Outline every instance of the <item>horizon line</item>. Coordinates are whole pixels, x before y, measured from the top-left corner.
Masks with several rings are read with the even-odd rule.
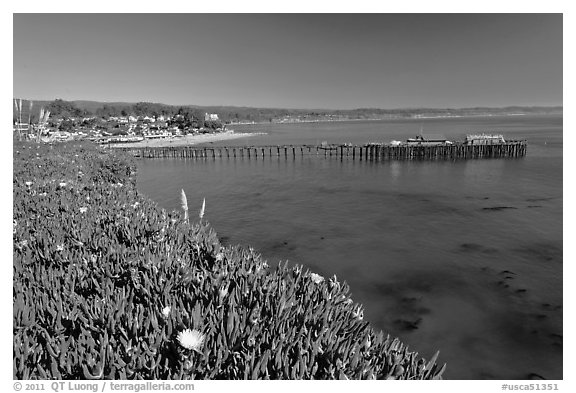
[[[45,101],[50,102],[59,99],[68,102],[91,102],[105,104],[112,104],[116,103],[129,104],[136,104],[141,102],[176,107],[229,107],[240,108],[263,109],[278,109],[301,110],[343,111],[365,110],[369,109],[374,110],[436,110],[441,109],[445,110],[452,109],[456,110],[473,109],[488,109],[523,108],[563,108],[563,104],[546,104],[548,105],[538,104],[524,105],[512,104],[500,106],[487,106],[483,105],[462,107],[427,107],[423,106],[413,107],[397,107],[393,108],[373,107],[359,107],[346,109],[344,108],[307,108],[263,106],[249,106],[243,105],[221,104],[200,105],[196,104],[167,104],[162,102],[146,101],[124,101],[120,100],[112,101],[102,101],[91,99],[79,99],[67,100],[59,98],[49,99],[41,99],[19,98],[13,97],[13,101],[17,99],[28,101]]]

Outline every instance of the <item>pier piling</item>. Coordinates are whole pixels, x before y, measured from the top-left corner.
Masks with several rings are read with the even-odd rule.
[[[525,156],[527,151],[527,141],[509,141],[504,143],[486,144],[467,144],[461,143],[434,145],[427,145],[407,144],[396,146],[381,144],[349,145],[294,145],[222,147],[205,147],[183,146],[172,147],[118,148],[140,158],[182,158],[186,159],[227,158],[245,157],[258,159],[259,155],[264,159],[267,155],[287,159],[291,150],[291,158],[295,159],[299,150],[298,156],[318,156],[322,150],[325,158],[334,157],[353,160],[381,162],[393,160],[451,160],[474,159],[520,158]]]

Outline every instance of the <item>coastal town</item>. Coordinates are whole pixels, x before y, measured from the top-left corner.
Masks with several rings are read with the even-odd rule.
[[[184,115],[178,114],[171,116],[153,116],[143,115],[137,116],[133,115],[101,117],[94,116],[86,117],[65,117],[61,116],[48,121],[49,112],[44,120],[41,115],[37,123],[25,122],[20,119],[14,123],[13,131],[19,140],[35,140],[45,142],[79,140],[89,140],[101,143],[113,143],[138,142],[146,140],[182,137],[190,134],[195,135],[228,132],[226,125],[220,121],[218,114],[205,113],[203,121],[197,120],[193,123],[186,120]]]

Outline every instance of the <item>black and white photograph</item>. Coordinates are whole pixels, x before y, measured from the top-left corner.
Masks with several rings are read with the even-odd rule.
[[[487,390],[563,390],[564,371],[563,176],[563,16],[562,12],[466,13],[305,12],[188,13],[169,9],[140,14],[137,9],[126,13],[12,13],[12,57],[12,110],[12,376],[14,389],[63,391],[154,390],[211,390],[197,380],[380,380],[367,389],[402,389],[413,381],[443,380],[432,384],[438,390],[445,381],[510,381]],[[303,385],[307,391],[323,385]]]

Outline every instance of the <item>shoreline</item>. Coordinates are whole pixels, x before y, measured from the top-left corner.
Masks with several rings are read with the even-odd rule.
[[[262,133],[238,133],[231,131],[213,134],[187,135],[180,137],[171,138],[149,139],[140,142],[126,143],[118,143],[108,144],[112,148],[133,148],[156,147],[169,147],[194,145],[206,143],[217,142],[254,136],[264,134]]]
[[[250,122],[230,123],[229,126],[242,126],[265,125],[280,125],[306,123],[321,123],[344,122],[380,121],[416,120],[420,120],[424,119],[429,120],[439,119],[462,118],[491,117],[501,117],[541,115],[564,115],[561,113],[505,113],[501,114],[479,114],[457,115],[446,115],[411,117],[401,117],[379,118],[344,119],[330,120],[326,119],[314,120],[289,121],[285,122]]]

